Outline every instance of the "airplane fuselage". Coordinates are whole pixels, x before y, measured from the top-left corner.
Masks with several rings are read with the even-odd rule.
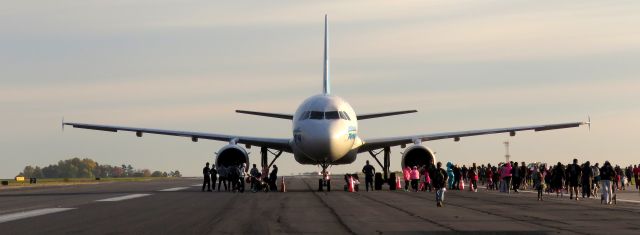
[[[320,94],[308,98],[299,106],[294,115],[293,122],[293,136],[291,144],[294,156],[297,161],[302,164],[329,164],[333,165],[346,164],[356,161],[357,149],[362,144],[362,140],[357,135],[358,128],[356,114],[351,106],[344,100],[337,96],[326,94]]]

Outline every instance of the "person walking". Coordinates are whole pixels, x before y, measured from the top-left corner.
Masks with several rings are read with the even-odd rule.
[[[633,171],[634,177],[634,183],[637,190],[640,190],[640,183],[639,185],[640,177],[640,165],[634,165]]]
[[[594,167],[593,165],[592,168],[593,177],[592,188],[592,195],[595,197],[600,197],[597,194],[600,188],[600,170],[599,163],[595,163]]]
[[[270,187],[271,191],[276,191],[278,190],[276,182],[277,182],[278,172],[278,167],[275,165],[273,165],[273,169],[270,174],[269,177],[270,183]]]
[[[221,186],[224,186],[224,190],[227,191],[228,191],[228,185],[227,181],[228,171],[226,167],[222,165],[219,164],[218,167],[219,180],[218,185],[218,191],[222,190],[221,189]]]
[[[478,167],[477,169],[476,163],[472,163],[472,165],[468,170],[470,185],[470,190],[474,192],[477,192],[477,184],[479,176],[478,171]]]
[[[534,165],[533,168],[531,177],[533,182],[534,187],[537,191],[537,200],[539,201],[543,201],[544,180],[545,176],[544,175],[544,166],[540,166]]]
[[[212,164],[210,169],[211,181],[211,186],[214,191],[216,188],[216,184],[218,176],[217,170],[215,164]]]
[[[592,188],[591,190],[593,178],[593,172],[589,161],[587,161],[582,168],[581,176],[582,194],[582,198],[590,198],[591,196]]]
[[[411,171],[411,167],[407,165],[403,169],[403,178],[405,183],[404,187],[404,191],[408,192],[409,191],[410,177]]]
[[[512,174],[512,184],[514,192],[518,193],[519,185],[520,187],[521,177],[522,173],[521,175],[520,167],[518,167],[518,163],[516,162],[514,162],[511,172]]]
[[[411,185],[414,192],[417,192],[418,190],[418,183],[420,176],[419,170],[418,170],[417,166],[413,166],[411,171],[410,174]]]
[[[562,162],[558,162],[556,166],[553,168],[552,175],[552,189],[556,191],[556,195],[558,198],[558,196],[562,197],[563,195],[563,182],[565,179],[565,173],[564,166],[560,163]]]
[[[575,195],[575,200],[578,200],[578,189],[581,171],[581,167],[578,165],[578,161],[577,159],[573,159],[573,163],[569,165],[567,170],[568,174],[569,187],[570,195],[570,200],[574,199],[573,198],[573,195]]]
[[[462,175],[461,176],[461,171],[460,167],[456,164],[454,164],[453,171],[454,178],[453,187],[454,187],[453,189],[459,190],[460,188],[460,183]]]
[[[202,187],[202,191],[204,192],[205,190],[205,186],[207,189],[207,191],[211,192],[211,180],[210,173],[209,162],[206,162],[206,164],[204,168],[203,169],[203,175],[204,181]]]
[[[442,168],[442,164],[441,162],[437,162],[437,167],[434,173],[434,176],[432,180],[434,188],[436,191],[436,197],[437,207],[442,207],[443,205],[444,198],[444,194],[446,190],[446,184],[449,177],[448,176],[447,172]]]
[[[450,162],[448,162],[446,166],[447,166],[447,179],[448,179],[447,183],[448,189],[453,189],[454,181],[453,164]]]
[[[604,200],[605,204],[611,204],[612,188],[611,183],[614,179],[615,175],[615,173],[609,161],[605,161],[605,162],[602,168],[600,168],[600,177],[602,184],[602,200]]]
[[[373,184],[373,180],[375,173],[375,168],[371,165],[370,164],[368,160],[367,160],[365,165],[362,170],[365,176],[365,184],[366,190],[368,193],[370,185],[372,192],[374,189]]]
[[[505,164],[505,166],[503,166],[501,174],[502,180],[503,180],[500,187],[502,192],[509,193],[510,195],[510,188],[512,176],[512,169],[510,161]]]
[[[261,174],[261,173],[257,168],[256,164],[253,164],[253,166],[251,170],[250,169],[251,185],[251,191],[255,193],[256,192],[260,189],[258,187],[259,185],[259,181]]]

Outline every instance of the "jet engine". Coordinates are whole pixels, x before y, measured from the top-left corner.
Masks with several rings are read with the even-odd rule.
[[[436,162],[434,153],[428,148],[424,146],[420,145],[413,145],[405,150],[402,156],[402,160],[401,164],[403,169],[406,166],[420,166],[425,165],[427,166],[434,165]]]
[[[249,158],[248,154],[245,149],[237,145],[233,144],[229,144],[221,148],[217,153],[216,166],[225,166],[225,167],[242,165],[242,163],[247,163],[247,170],[249,167]]]

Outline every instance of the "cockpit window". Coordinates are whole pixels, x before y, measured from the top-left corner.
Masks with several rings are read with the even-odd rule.
[[[342,111],[341,113],[343,114],[345,119],[347,120],[351,120],[349,116],[346,112]]]
[[[343,112],[344,111],[339,111],[339,115],[341,119],[345,119],[346,121],[346,117]]]
[[[304,120],[309,118],[309,113],[310,113],[309,111],[305,111],[299,118],[298,120]]]
[[[319,111],[311,111],[310,114],[309,118],[312,119],[323,119],[324,117],[324,113]]]
[[[340,117],[338,113],[338,111],[328,111],[330,112],[325,112],[325,119],[340,119]]]

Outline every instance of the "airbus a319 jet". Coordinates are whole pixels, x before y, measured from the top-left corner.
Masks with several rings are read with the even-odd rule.
[[[67,122],[63,121],[62,125],[69,125],[75,128],[114,132],[121,131],[135,132],[138,137],[142,137],[144,133],[185,137],[189,138],[196,143],[200,139],[229,142],[216,153],[216,165],[227,166],[235,166],[245,163],[249,166],[249,157],[246,149],[253,146],[260,147],[262,167],[268,169],[283,152],[292,153],[296,161],[301,164],[318,165],[322,168],[321,172],[322,177],[319,181],[319,191],[325,188],[330,191],[330,184],[327,168],[332,165],[340,165],[353,163],[359,153],[367,152],[372,155],[382,168],[384,179],[387,180],[390,166],[390,148],[396,146],[405,148],[400,161],[402,166],[413,166],[432,165],[435,161],[435,154],[422,142],[445,139],[452,139],[457,142],[463,137],[502,133],[507,133],[511,136],[515,136],[516,132],[529,130],[542,131],[578,127],[586,124],[590,125],[590,121],[514,127],[412,135],[370,139],[362,138],[358,134],[358,121],[363,120],[417,112],[416,110],[410,110],[363,114],[358,114],[344,99],[330,93],[328,22],[325,14],[324,42],[323,93],[307,98],[300,104],[294,114],[289,114],[236,110],[239,113],[292,120],[292,138],[269,138],[196,132],[91,124]],[[383,153],[383,160],[381,163],[376,155]],[[268,160],[268,154],[275,156],[269,164]]]

